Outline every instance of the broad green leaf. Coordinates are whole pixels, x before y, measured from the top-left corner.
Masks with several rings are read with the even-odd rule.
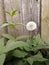
[[[49,44],[46,43],[41,39],[39,34],[35,36],[34,35],[33,39],[29,40],[28,44],[29,42],[32,46],[33,44],[32,50],[36,50],[44,48],[48,49],[49,48]]]
[[[32,50],[44,49],[48,49],[49,48],[49,44],[45,43],[40,37],[39,33],[38,35],[34,36],[33,39],[29,40],[29,42],[32,46],[33,44]]]
[[[32,65],[34,61],[33,60],[31,57],[27,59],[28,63],[31,65]]]
[[[0,28],[1,29],[9,25],[8,23],[5,23],[1,25]]]
[[[43,40],[41,39],[39,34],[35,36],[34,36],[32,40],[29,41],[33,44],[32,45],[36,46],[37,45],[41,45],[45,44]]]
[[[45,49],[49,49],[49,45],[43,44],[45,45],[40,44],[38,45],[37,45],[33,47],[32,46],[32,50],[36,50]]]
[[[14,52],[13,50],[13,56],[21,58],[26,57],[24,56],[28,55],[28,53],[24,51],[19,50],[15,50]]]
[[[44,61],[49,60],[44,58],[43,58],[42,54],[39,52],[37,55],[33,56],[33,60],[36,61]]]
[[[25,51],[26,50],[27,51],[31,51],[33,47],[32,48],[31,42],[30,44],[28,40],[26,43],[28,45],[24,46]]]
[[[29,46],[29,43],[28,46],[24,46],[24,49],[27,51],[32,51],[32,46]]]
[[[27,57],[27,61],[28,61],[30,65],[32,65],[34,61],[40,61],[40,62],[48,60],[48,59],[43,58],[40,52],[36,55],[32,56],[28,58]]]
[[[5,53],[5,48],[6,50],[5,45],[4,47],[0,47],[0,55],[4,53]]]
[[[5,28],[3,27],[9,26],[13,27],[17,25],[16,24],[11,22],[12,23],[5,23],[1,25],[0,24],[0,29]]]
[[[29,37],[27,35],[23,35],[21,36],[16,37],[16,41],[19,40],[25,39]]]
[[[0,65],[3,65],[5,60],[6,56],[7,55],[3,54],[1,55],[0,56]]]
[[[4,45],[4,39],[2,37],[0,40],[0,47],[3,47]]]
[[[9,34],[2,34],[2,36],[8,39],[15,40],[15,38]]]
[[[5,48],[4,43],[4,39],[2,39],[4,38],[0,39],[0,54],[4,53]]]
[[[28,45],[24,42],[22,41],[16,41],[16,42],[11,40],[10,39],[7,43],[5,52],[8,52],[17,48],[20,48],[26,46]]]

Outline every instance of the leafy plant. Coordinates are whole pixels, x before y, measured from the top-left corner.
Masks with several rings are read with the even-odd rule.
[[[2,23],[4,24],[0,25],[0,29],[1,29],[7,26],[15,27],[16,26],[25,26],[25,25],[21,23],[16,23],[16,25],[12,19],[12,21],[10,22],[4,22]],[[5,12],[13,19],[14,15],[16,15],[17,12],[18,14],[19,10],[17,10],[13,8],[12,8],[11,12],[7,11]]]
[[[47,58],[49,55],[49,53],[47,56],[43,56],[43,53],[40,51],[43,49],[49,49],[49,44],[45,43],[41,38],[39,34],[35,36],[31,39],[24,41],[21,40],[24,39],[25,39],[29,37],[30,36],[24,35],[20,36],[15,38],[12,36],[8,34],[2,34],[3,39],[2,37],[0,40],[0,65],[8,65],[6,64],[11,65],[38,65],[36,64],[41,65],[43,64],[44,65],[44,64],[47,65],[49,64],[49,59]],[[13,21],[9,23],[8,22],[1,25],[0,24],[0,29],[5,28],[3,27],[10,26],[15,27],[17,25],[23,25],[24,27],[24,24],[20,23],[16,23],[16,25]],[[17,10],[14,9],[13,8],[11,12],[6,11],[6,13],[12,17],[17,13]],[[5,38],[9,39],[8,40],[6,43],[6,44],[5,46],[4,39]]]
[[[36,62],[43,62],[41,63],[45,62],[43,63],[47,64],[48,59],[44,57],[43,56],[40,50],[43,49],[48,49],[49,47],[49,45],[45,45],[47,44],[42,40],[41,39],[39,35],[35,36],[34,35],[33,39],[29,40],[24,42],[25,41],[17,41],[20,39],[16,40],[17,39],[14,40],[12,36],[12,39],[9,35],[8,39],[10,40],[8,40],[6,45],[4,45],[4,39],[0,39],[0,59],[1,57],[0,62],[1,60],[0,65],[3,65],[4,62],[4,64],[10,62],[11,64],[11,60],[13,60],[13,64],[16,65],[17,64],[18,65],[26,65],[24,64],[33,65],[35,61]],[[40,44],[39,42],[40,40]],[[37,43],[38,43],[38,44],[37,45]],[[35,44],[35,45],[34,46],[34,44]],[[40,48],[40,46],[41,46],[41,47]],[[21,64],[19,64],[19,63],[20,63]],[[39,63],[39,65],[40,65],[40,64]]]
[[[15,38],[11,35],[9,34],[2,34],[3,37],[8,39],[16,41],[24,39],[30,37],[27,35],[22,35]]]

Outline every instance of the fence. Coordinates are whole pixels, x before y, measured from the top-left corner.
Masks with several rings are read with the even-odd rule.
[[[0,22],[5,22],[5,18],[7,22],[11,22],[12,20],[16,23],[21,23],[25,24],[30,21],[35,21],[37,25],[38,29],[37,27],[37,30],[34,31],[35,34],[39,32],[40,28],[40,0],[0,0],[0,13],[1,19],[0,17]],[[9,33],[15,36],[25,34],[29,34],[29,33],[26,29],[26,28],[21,26],[20,28],[20,26],[15,28],[8,27],[8,33]],[[19,11],[12,19],[7,13],[5,17],[5,11],[8,11],[10,12],[12,8],[20,10]],[[4,12],[3,10],[4,8],[5,10]],[[3,3],[3,1],[4,1],[4,2]]]
[[[42,17],[41,26],[41,35],[42,37],[45,41],[49,42],[48,37],[49,39],[49,0],[42,0],[42,15],[41,19]]]

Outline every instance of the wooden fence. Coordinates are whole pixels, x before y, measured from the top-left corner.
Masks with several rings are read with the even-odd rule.
[[[41,26],[41,35],[43,39],[47,42],[49,42],[49,0],[42,0],[42,15],[41,19],[42,17]]]
[[[40,4],[41,0],[0,0],[0,25],[3,21],[4,23],[6,19],[7,22],[11,22],[12,20],[16,23],[22,23],[26,25],[27,23],[27,22],[31,21],[35,21],[37,25],[38,28],[32,33],[35,34],[36,34],[40,32]],[[25,34],[29,34],[29,32],[25,29],[27,28],[20,26],[22,27],[18,26],[20,27],[16,26],[16,28],[14,28],[8,27],[8,33],[13,35],[14,36]],[[12,18],[7,14],[5,14],[5,10],[6,11],[9,11],[10,12],[12,8],[17,9],[20,11]],[[1,34],[1,33],[4,31],[0,32],[0,36]],[[6,17],[4,16],[5,15],[6,15]],[[4,1],[4,2],[3,3],[3,1]],[[4,10],[3,11],[3,9],[4,9]]]

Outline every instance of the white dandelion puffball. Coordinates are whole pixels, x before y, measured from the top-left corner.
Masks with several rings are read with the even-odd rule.
[[[36,23],[33,21],[31,21],[27,23],[26,28],[28,31],[32,31],[36,29],[37,27]]]

